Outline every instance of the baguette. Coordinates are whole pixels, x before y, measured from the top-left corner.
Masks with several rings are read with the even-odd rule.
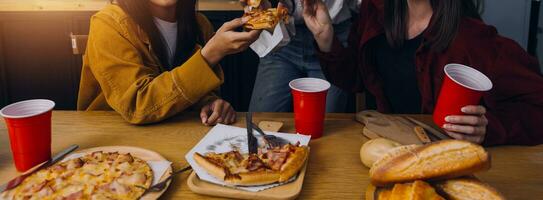
[[[437,191],[448,199],[453,200],[505,200],[505,197],[499,193],[496,189],[476,179],[472,178],[457,178],[438,182],[433,185]]]
[[[366,200],[388,200],[390,197],[392,191],[392,187],[377,187],[370,183],[367,188],[366,190],[365,197]]]
[[[439,195],[432,186],[425,182],[419,180],[409,183],[400,183],[396,184],[392,187],[377,187],[371,184],[368,187],[366,191],[366,200],[444,200],[444,198]]]
[[[469,142],[457,140],[445,140],[418,147],[412,148],[405,148],[399,151],[391,151],[374,163],[370,171],[371,182],[377,186],[382,186],[402,182],[408,182],[416,180],[439,180],[459,177],[472,174],[478,171],[485,170],[490,168],[490,157],[483,147]]]

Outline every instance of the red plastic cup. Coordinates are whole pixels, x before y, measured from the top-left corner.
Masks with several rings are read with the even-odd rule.
[[[9,134],[11,148],[15,165],[18,171],[23,172],[51,158],[51,120],[52,110],[55,105],[54,101],[42,99],[37,99],[33,100],[28,100],[15,103],[9,105],[0,110],[0,115],[5,118]]]
[[[444,67],[444,70],[446,75],[443,82],[436,106],[433,115],[433,121],[441,128],[445,123],[445,117],[451,115],[463,115],[461,108],[468,105],[479,105],[484,92],[491,90],[493,85],[490,79],[482,73],[475,69],[461,64],[449,64]]]
[[[323,133],[324,120],[325,114],[326,100],[327,92],[331,85],[330,83],[324,80],[315,78],[302,78],[291,81],[289,84],[292,90],[295,124],[296,132],[301,134],[308,135],[315,139],[321,137]]]

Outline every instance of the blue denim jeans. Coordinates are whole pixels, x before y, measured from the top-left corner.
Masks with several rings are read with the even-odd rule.
[[[296,34],[288,45],[276,51],[269,54],[265,57],[260,59],[260,62],[249,108],[250,112],[292,112],[292,103],[291,90],[288,84],[290,81],[298,78],[309,77],[325,79],[318,59],[315,53],[315,43],[312,33],[303,25],[296,25]],[[332,85],[327,95],[327,99],[326,112],[345,112],[347,108],[348,93]],[[346,43],[351,23],[350,19],[334,26],[335,34],[341,42]]]

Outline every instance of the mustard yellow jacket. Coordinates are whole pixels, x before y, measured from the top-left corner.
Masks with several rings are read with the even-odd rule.
[[[209,66],[200,53],[201,46],[197,45],[193,54],[186,62],[170,71],[164,70],[150,45],[149,39],[142,29],[138,27],[124,11],[118,5],[109,5],[91,17],[90,31],[86,51],[84,57],[78,99],[78,110],[116,110],[128,123],[141,124],[156,122],[172,116],[192,106],[199,107],[218,98],[213,92],[223,81],[223,73],[219,66]],[[207,41],[212,37],[213,29],[209,21],[203,15],[198,14],[197,18],[203,37]]]

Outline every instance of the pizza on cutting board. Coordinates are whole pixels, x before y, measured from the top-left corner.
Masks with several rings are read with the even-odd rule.
[[[0,199],[137,199],[141,197],[152,182],[153,176],[152,170],[145,161],[130,154],[123,154],[116,152],[105,153],[101,151],[97,151],[80,157],[61,162],[37,172],[25,179],[20,185],[13,189],[5,192],[0,195]]]
[[[221,153],[209,152],[202,155],[198,152],[194,153],[194,160],[211,175],[231,185],[249,186],[264,185],[279,182],[285,182],[296,175],[304,165],[309,153],[307,146],[302,146],[298,143],[294,144],[288,144],[270,149],[259,149],[258,154],[242,154],[238,151],[232,151]]]

